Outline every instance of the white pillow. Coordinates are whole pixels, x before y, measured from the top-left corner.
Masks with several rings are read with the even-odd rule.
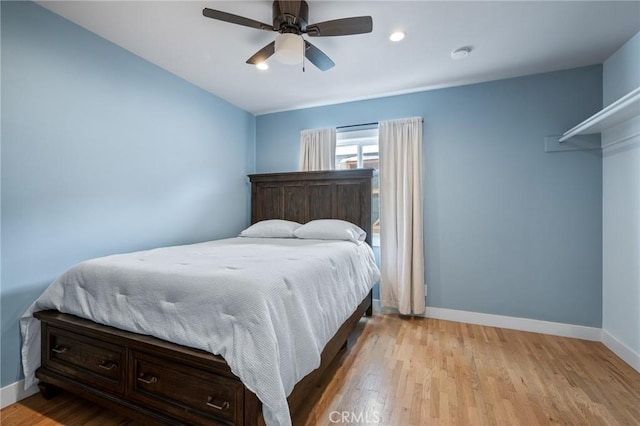
[[[346,221],[334,219],[321,219],[311,221],[301,226],[294,231],[294,235],[298,238],[303,239],[343,240],[351,241],[357,244],[361,244],[366,238],[366,232],[356,225]]]
[[[240,237],[261,238],[295,238],[294,231],[302,225],[298,222],[276,219],[272,219],[270,220],[264,220],[256,223],[244,230],[239,235]]]

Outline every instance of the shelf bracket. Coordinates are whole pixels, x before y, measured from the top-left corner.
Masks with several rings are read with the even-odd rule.
[[[574,136],[570,139],[566,141],[561,141],[561,136],[559,135],[548,136],[544,138],[544,152],[558,152],[573,151],[596,150],[601,148],[601,135],[599,134],[587,134]]]

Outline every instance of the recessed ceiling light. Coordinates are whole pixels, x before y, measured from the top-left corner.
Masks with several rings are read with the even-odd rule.
[[[462,47],[451,52],[451,55],[450,53],[452,59],[457,60],[463,59],[467,57],[471,51],[471,48],[467,47]]]
[[[255,66],[260,70],[267,70],[269,67],[267,63],[265,62],[260,62],[262,63],[259,63]]]
[[[404,32],[398,31],[393,33],[392,33],[389,38],[392,41],[396,42],[401,40],[404,39],[405,35]]]

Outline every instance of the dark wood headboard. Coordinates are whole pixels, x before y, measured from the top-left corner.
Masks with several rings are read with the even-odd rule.
[[[367,243],[371,244],[371,181],[373,169],[355,169],[353,170],[301,172],[258,174],[248,175],[251,182],[251,223],[269,219],[282,219],[296,221],[302,223],[317,219],[341,219],[354,223],[367,232]]]

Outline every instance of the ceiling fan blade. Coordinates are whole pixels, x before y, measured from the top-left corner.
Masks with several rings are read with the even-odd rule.
[[[301,0],[278,0],[280,11],[283,14],[287,14],[292,15],[295,19],[299,16],[301,4]]]
[[[261,49],[257,52],[250,58],[245,62],[249,64],[256,65],[267,60],[271,56],[275,53],[275,40]]]
[[[313,64],[322,71],[325,71],[335,66],[335,63],[324,53],[319,49],[312,44],[305,40],[305,57]]]
[[[203,16],[214,19],[226,22],[249,27],[264,30],[272,31],[274,30],[272,26],[268,24],[264,23],[240,16],[220,11],[207,8],[203,8]]]
[[[372,31],[372,18],[369,16],[361,16],[334,20],[308,25],[307,24],[306,31],[307,35],[317,37],[350,35],[368,33]]]

